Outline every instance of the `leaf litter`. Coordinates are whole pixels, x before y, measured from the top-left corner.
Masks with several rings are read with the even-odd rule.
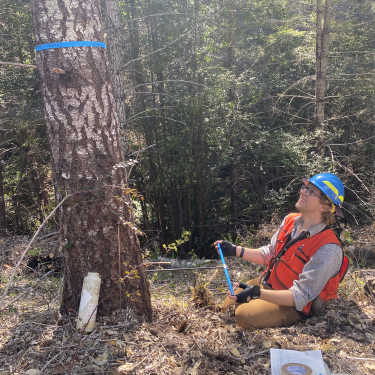
[[[141,318],[128,309],[118,310],[110,316],[98,317],[96,328],[91,334],[84,336],[72,370],[73,374],[218,374],[271,374],[269,348],[299,350],[321,350],[325,361],[332,373],[361,374],[375,374],[375,312],[374,308],[375,278],[375,269],[359,269],[352,266],[340,287],[339,300],[327,303],[323,314],[288,328],[260,329],[247,330],[236,328],[234,318],[234,307],[222,313],[220,308],[227,291],[226,279],[223,270],[209,270],[148,273],[154,314],[152,323],[143,322]],[[53,267],[40,266],[37,270],[30,273],[26,262],[10,290],[7,302],[24,293],[15,303],[10,305],[0,314],[0,374],[68,374],[81,336],[75,329],[75,313],[62,317],[58,311],[62,289],[62,279],[60,273],[53,273],[41,280],[43,272],[52,271]],[[24,249],[22,237],[3,240],[1,282],[3,287],[17,257],[17,248]],[[232,281],[246,281],[258,276],[262,268],[241,259],[227,258],[227,265]],[[268,239],[274,228],[264,228],[259,233]],[[45,253],[51,254],[51,246],[47,243]],[[220,261],[212,260],[212,266],[220,265]],[[55,242],[54,249],[60,248]]]

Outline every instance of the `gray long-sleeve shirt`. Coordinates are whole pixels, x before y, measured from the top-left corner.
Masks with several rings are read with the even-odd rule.
[[[297,311],[301,311],[307,303],[313,300],[318,296],[329,279],[336,275],[340,269],[343,258],[343,253],[341,247],[336,244],[328,244],[321,246],[317,251],[305,265],[299,277],[299,280],[295,280],[289,290],[292,291]],[[285,217],[279,229],[273,236],[269,245],[264,246],[259,249],[266,265],[272,257],[276,256],[277,239],[280,231],[283,227],[285,223]],[[291,235],[292,240],[302,233],[299,229],[303,223],[303,218],[300,216],[295,219],[294,226]],[[310,237],[314,236],[323,230],[327,226],[323,223],[320,223],[309,229]]]

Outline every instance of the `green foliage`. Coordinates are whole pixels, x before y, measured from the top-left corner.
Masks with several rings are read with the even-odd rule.
[[[69,242],[64,245],[65,250],[66,249],[70,249],[74,244],[74,242],[72,241]]]
[[[224,235],[224,239],[230,242],[235,244],[239,244],[241,241],[240,237],[237,235],[233,241],[233,239],[231,233],[228,233],[226,238]]]
[[[42,248],[38,247],[34,247],[34,248],[28,251],[27,255],[33,257],[39,257],[42,253],[43,252]]]
[[[8,229],[11,233],[28,235],[34,232],[54,206],[54,196],[49,159],[47,139],[41,105],[37,70],[4,65],[0,65],[0,159],[2,163],[4,191]],[[4,0],[2,4],[2,10],[0,14],[0,61],[27,64],[35,64],[35,54],[30,12],[28,0]],[[48,224],[49,229],[53,228],[55,224],[53,219]]]
[[[309,1],[296,2],[281,0],[240,1],[170,1],[146,2],[125,0],[120,3],[122,20],[120,29],[124,37],[124,77],[126,84],[128,154],[133,154],[130,182],[141,198],[135,202],[133,209],[138,227],[144,230],[152,244],[147,246],[156,258],[159,253],[169,252],[172,256],[189,257],[210,255],[210,244],[223,233],[231,241],[251,245],[250,225],[255,227],[274,213],[283,215],[293,210],[302,178],[321,172],[337,172],[347,187],[344,208],[345,217],[354,224],[368,224],[375,219],[375,160],[375,110],[373,41],[375,37],[374,7],[371,1],[334,1],[326,93],[326,123],[322,130],[313,130],[315,97],[315,6]],[[0,122],[6,133],[0,133],[1,155],[4,165],[4,181],[8,226],[13,233],[30,234],[54,206],[54,195],[36,71],[1,65],[0,70]],[[0,14],[0,60],[35,64],[29,9],[27,0],[6,1],[3,7],[9,11]],[[323,151],[319,156],[315,151],[319,136],[324,140]],[[237,193],[235,204],[232,195],[234,189]],[[233,168],[237,175],[233,182]],[[230,56],[231,46],[234,58]]]
[[[193,248],[189,253],[188,251],[188,255],[189,255],[191,259],[198,259],[198,257]]]
[[[163,244],[163,247],[166,252],[165,251],[165,255],[170,254],[172,254],[171,255],[173,259],[178,250],[177,247],[187,242],[189,239],[191,235],[191,232],[187,231],[183,231],[182,236],[181,238],[172,243],[168,245]],[[193,251],[192,254],[194,253]]]

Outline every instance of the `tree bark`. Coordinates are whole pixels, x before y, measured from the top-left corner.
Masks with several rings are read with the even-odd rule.
[[[2,163],[0,160],[0,237],[4,237],[7,236],[6,225],[6,213],[5,200],[3,188],[3,180]]]
[[[64,286],[61,311],[66,312],[69,308],[78,311],[83,278],[90,272],[99,272],[102,279],[99,314],[106,315],[119,308],[126,306],[150,319],[152,314],[148,283],[145,277],[137,234],[131,226],[133,222],[132,204],[127,190],[128,184],[121,145],[119,126],[110,78],[105,49],[97,47],[69,47],[71,48],[48,49],[37,53],[37,64],[40,74],[42,94],[51,154],[52,168],[57,190],[63,195],[72,193],[73,197],[60,211],[61,235],[65,239],[64,256]],[[37,45],[55,42],[84,40],[103,41],[103,35],[98,0],[31,0],[31,6],[35,40]],[[121,289],[127,292],[121,296]],[[137,275],[130,272],[136,269]]]
[[[145,139],[149,144],[153,144],[155,139],[156,148],[155,149],[156,153],[154,154],[157,159],[155,163],[152,157],[149,159],[150,167],[150,179],[151,185],[154,185],[154,204],[157,210],[156,219],[157,217],[157,226],[162,235],[161,238],[163,243],[171,242],[171,222],[167,223],[165,211],[168,206],[168,195],[167,180],[164,176],[164,165],[163,160],[160,156],[160,147],[158,119],[155,117],[149,122],[145,120],[144,125]],[[150,77],[151,81],[152,101],[152,107],[156,114],[156,109],[164,107],[164,82],[162,67],[156,68],[156,79],[157,83],[154,83],[154,78],[155,60],[153,54],[150,58],[151,62]],[[149,48],[149,52],[156,51],[159,47],[158,38],[157,17],[149,17],[146,22],[148,32]],[[151,10],[151,4],[149,0],[146,2]],[[163,129],[165,134],[165,123],[163,120]],[[161,250],[164,251],[161,243],[160,245]],[[166,200],[167,205],[163,204]],[[144,86],[140,88],[144,90]]]
[[[194,225],[195,223],[194,234],[197,245],[197,251],[199,248],[199,255],[202,256],[203,254],[200,247],[204,238],[204,199],[204,178],[203,174],[204,144],[203,136],[204,138],[202,111],[202,102],[199,109],[197,130],[195,134],[196,136],[194,142],[194,165],[196,180],[194,187],[195,208],[195,218]],[[203,82],[202,74],[199,71],[198,76],[198,83],[202,86]],[[200,102],[202,99],[201,86],[200,85],[198,91]]]
[[[231,194],[231,202],[230,209],[232,218],[236,217],[237,210],[238,192],[237,182],[238,176],[238,169],[237,146],[237,126],[235,112],[235,84],[234,82],[229,90],[228,97],[230,103],[232,107],[232,120],[230,140],[231,151],[230,160],[231,169],[230,170]],[[231,11],[230,34],[230,44],[228,52],[229,62],[229,68],[233,74],[235,71],[235,54],[234,17],[233,11]]]
[[[120,27],[120,15],[119,0],[105,0],[105,23],[107,38],[108,57],[112,80],[114,94],[121,132],[122,145],[125,156],[127,152],[126,125],[126,112],[124,76],[122,67],[124,64],[124,60],[122,54],[124,48],[121,30]]]
[[[323,4],[323,0],[317,0],[316,34],[316,77],[315,100],[314,129],[315,131],[324,128],[325,112],[325,97],[326,77],[328,62],[328,56],[329,46],[332,0],[325,0],[325,4]],[[316,151],[320,155],[323,151],[323,141],[322,136],[318,135]]]

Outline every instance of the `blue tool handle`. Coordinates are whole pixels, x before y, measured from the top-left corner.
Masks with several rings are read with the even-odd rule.
[[[225,274],[229,288],[232,296],[234,293],[232,285],[230,278],[225,261],[220,244],[219,243],[217,244],[219,251],[219,252],[223,266]]]

